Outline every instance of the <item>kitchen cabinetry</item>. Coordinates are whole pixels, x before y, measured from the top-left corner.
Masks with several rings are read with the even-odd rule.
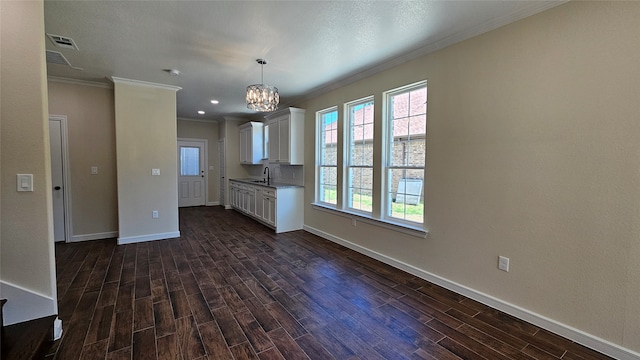
[[[263,157],[263,128],[264,124],[259,122],[248,122],[250,123],[243,124],[239,126],[240,140],[240,160],[241,164],[260,164]]]
[[[304,161],[304,118],[305,110],[291,107],[274,112],[266,117],[269,130],[268,158],[269,162],[296,165],[303,165]]]
[[[302,229],[303,223],[303,199],[304,195],[302,187],[292,186],[274,187],[251,184],[239,181],[230,180],[230,202],[233,209],[253,218],[272,228],[278,233],[282,232]]]

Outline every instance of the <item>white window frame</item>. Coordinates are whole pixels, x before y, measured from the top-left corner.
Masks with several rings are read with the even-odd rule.
[[[354,208],[352,202],[352,179],[351,175],[353,170],[358,169],[370,169],[372,174],[371,182],[372,181],[371,191],[372,201],[374,196],[373,189],[374,189],[373,185],[376,180],[374,175],[374,163],[372,160],[371,165],[353,164],[351,162],[351,155],[352,149],[351,145],[352,141],[352,115],[351,117],[352,109],[360,105],[371,103],[374,108],[374,115],[375,113],[375,105],[374,96],[369,96],[364,98],[349,102],[344,105],[345,118],[344,125],[345,142],[344,143],[344,172],[343,191],[344,197],[343,201],[344,207],[347,211],[364,214],[369,217],[372,217],[374,208],[370,211],[364,210],[360,208]],[[375,139],[375,132],[373,128],[372,141]],[[374,126],[375,118],[373,118],[372,127]]]
[[[422,227],[424,224],[424,206],[423,209],[423,217],[422,221],[414,221],[391,216],[393,203],[392,199],[390,195],[394,190],[389,187],[393,186],[392,180],[389,175],[392,170],[422,170],[422,186],[421,193],[424,198],[426,171],[426,153],[425,156],[425,163],[421,166],[409,166],[393,164],[393,147],[394,143],[393,128],[393,105],[391,102],[394,96],[427,87],[427,81],[421,81],[384,92],[383,95],[383,109],[384,113],[383,126],[383,169],[382,173],[383,181],[382,218],[387,221],[400,224],[405,224],[412,227]],[[426,123],[424,138],[426,143]],[[427,115],[425,106],[425,122],[427,121],[426,117]]]
[[[316,142],[316,178],[315,203],[332,208],[336,208],[342,192],[338,184],[338,169],[339,161],[337,152],[335,165],[328,165],[323,163],[324,133],[323,121],[325,115],[335,112],[336,114],[336,145],[337,147],[340,130],[338,125],[339,121],[338,117],[339,115],[337,106],[332,107],[316,112],[316,127],[317,131]],[[335,186],[336,194],[336,203],[334,203],[323,201],[322,193],[324,190],[324,185],[322,177],[322,168],[335,168],[336,174],[336,182]]]

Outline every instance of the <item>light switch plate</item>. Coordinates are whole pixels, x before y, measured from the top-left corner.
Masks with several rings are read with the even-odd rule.
[[[498,264],[498,269],[508,272],[509,270],[509,264],[510,260],[508,257],[500,256],[499,255]]]
[[[94,175],[98,174],[98,167],[96,166],[92,166],[91,169],[91,174]]]
[[[20,192],[32,192],[33,190],[33,174],[17,174],[17,191]]]
[[[152,176],[159,176],[160,174],[160,169],[152,169]]]

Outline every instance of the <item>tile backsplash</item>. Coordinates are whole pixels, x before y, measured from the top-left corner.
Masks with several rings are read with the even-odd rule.
[[[264,174],[264,170],[268,165],[271,178],[276,182],[298,185],[302,186],[304,185],[304,181],[303,177],[304,173],[302,165],[290,165],[270,163],[259,166],[252,166],[249,170],[250,177],[260,178],[267,177]]]

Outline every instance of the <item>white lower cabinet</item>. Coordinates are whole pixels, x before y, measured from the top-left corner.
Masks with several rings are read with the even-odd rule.
[[[303,197],[304,195],[302,187],[282,187],[277,188],[248,184],[230,180],[230,201],[231,205],[234,209],[259,221],[272,228],[278,233],[289,231],[302,229],[303,225]]]

